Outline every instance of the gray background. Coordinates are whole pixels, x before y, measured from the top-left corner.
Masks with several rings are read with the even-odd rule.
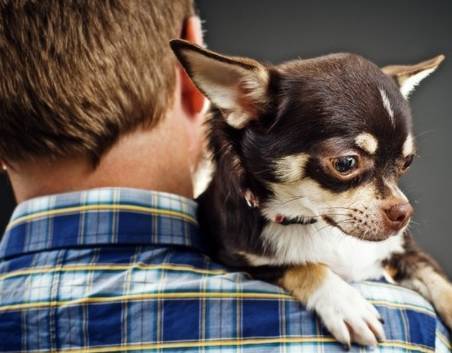
[[[357,52],[380,65],[414,63],[441,53],[445,54],[447,58],[438,72],[425,80],[411,98],[417,136],[419,157],[415,162],[409,174],[403,181],[403,187],[415,206],[416,214],[412,229],[419,243],[427,250],[446,268],[448,273],[452,276],[450,217],[452,190],[450,183],[452,176],[451,156],[452,146],[452,79],[452,2],[447,0],[441,1],[401,0],[395,1],[329,1],[223,0],[198,0],[198,6],[202,17],[205,21],[206,39],[211,49],[230,54],[249,56],[275,63],[298,57],[306,58],[339,51]],[[12,207],[11,194],[4,177],[0,177],[0,229],[4,225]]]

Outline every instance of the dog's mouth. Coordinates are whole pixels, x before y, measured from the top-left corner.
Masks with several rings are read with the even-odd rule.
[[[326,215],[322,216],[322,217],[326,223],[327,223],[332,226],[337,228],[347,235],[352,235],[350,234],[349,234],[332,218]]]
[[[313,217],[305,216],[301,216],[291,217],[280,215],[276,215],[274,219],[274,222],[282,225],[292,225],[296,224],[301,225],[307,225],[312,224],[317,222],[317,219]]]
[[[365,235],[364,236],[362,231],[357,230],[356,232],[344,229],[341,225],[332,218],[328,216],[322,216],[325,222],[332,226],[332,227],[336,227],[338,229],[343,233],[349,236],[352,236],[359,239],[368,241],[377,242],[383,241],[396,234],[386,233],[380,232],[382,233],[370,233]]]
[[[345,229],[348,227],[342,227],[340,221],[336,221],[331,217],[327,215],[322,215],[320,219],[323,219],[327,224],[338,229],[347,236],[351,236],[359,239],[368,241],[377,242],[383,241],[394,235],[399,233],[377,232],[364,232],[358,228],[354,229]],[[310,225],[318,222],[319,217],[305,216],[299,216],[291,217],[279,214],[278,214],[272,219],[275,223],[286,226],[293,225]]]

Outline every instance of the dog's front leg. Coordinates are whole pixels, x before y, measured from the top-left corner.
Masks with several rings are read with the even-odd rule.
[[[401,285],[407,288],[417,291],[433,304],[440,316],[449,328],[452,329],[452,285],[447,279],[443,271],[437,263],[428,255],[423,252],[416,244],[411,235],[405,233],[404,253],[393,255],[390,260],[386,263],[386,267],[391,276]]]
[[[310,309],[316,312],[321,319],[325,326],[338,341],[349,347],[352,342],[364,345],[376,346],[379,340],[384,340],[384,331],[381,322],[381,318],[377,310],[361,296],[359,292],[323,264],[306,264],[289,268],[281,278],[280,284]]]

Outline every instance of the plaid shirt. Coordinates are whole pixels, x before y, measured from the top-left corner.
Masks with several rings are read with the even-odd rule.
[[[279,287],[251,279],[247,274],[227,272],[222,266],[211,261],[202,251],[203,242],[195,218],[196,204],[191,200],[169,194],[128,189],[113,189],[107,188],[38,198],[19,205],[0,244],[0,352],[65,352],[69,353],[134,352],[280,352],[343,352],[343,348],[325,331],[313,313],[306,310]],[[382,282],[367,282],[355,285],[363,295],[375,304],[385,320],[386,339],[375,351],[388,352],[450,352],[449,334],[437,317],[430,304],[414,292]],[[360,347],[354,345],[353,350],[362,351]]]

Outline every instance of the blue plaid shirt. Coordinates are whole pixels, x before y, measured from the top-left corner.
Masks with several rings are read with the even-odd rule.
[[[257,353],[274,352],[343,352],[343,348],[324,330],[314,314],[306,310],[279,287],[251,279],[247,274],[227,272],[223,266],[213,262],[203,252],[203,241],[195,218],[196,204],[189,199],[169,194],[129,189],[106,188],[39,198],[18,205],[0,245],[0,352],[52,352],[83,353],[120,352],[253,352]],[[375,304],[385,320],[386,339],[376,350],[383,352],[450,352],[449,334],[427,301],[412,291],[381,282],[367,282],[355,285],[363,295]],[[355,345],[354,351],[363,350]]]

